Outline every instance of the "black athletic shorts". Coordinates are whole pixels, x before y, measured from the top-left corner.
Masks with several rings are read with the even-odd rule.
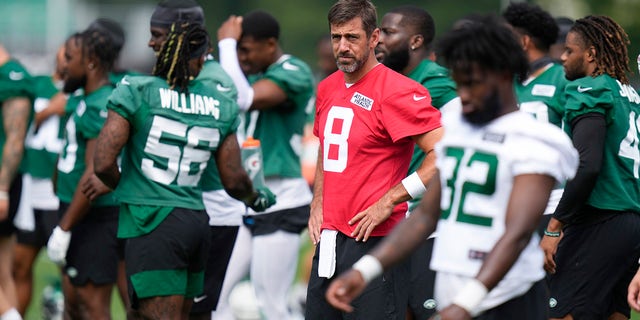
[[[209,218],[204,210],[195,210],[180,208],[175,208],[154,230],[147,234],[140,236],[126,239],[125,256],[125,265],[128,282],[128,290],[132,308],[137,309],[139,305],[139,299],[161,296],[181,295],[188,299],[203,294],[204,272],[209,253],[211,237],[208,222]]]
[[[243,217],[244,226],[247,226],[253,236],[265,235],[273,233],[279,230],[299,234],[307,227],[310,213],[310,205],[304,205],[304,206],[263,214],[257,214]]]
[[[69,276],[71,283],[75,286],[83,286],[89,281],[98,285],[114,283],[117,281],[118,263],[123,257],[124,242],[116,237],[117,230],[119,206],[106,206],[104,207],[90,207],[89,212],[80,222],[71,229],[71,238],[64,269],[65,274]],[[60,209],[61,213],[65,213],[70,204],[61,202]]]
[[[225,276],[229,261],[231,257],[239,229],[239,226],[210,226],[211,247],[207,261],[204,277],[204,287],[202,295],[193,297],[193,303],[190,314],[210,313],[216,308],[219,298]]]
[[[325,294],[332,280],[343,272],[351,268],[353,264],[378,244],[384,237],[371,237],[365,242],[358,242],[338,231],[336,242],[336,263],[334,276],[330,279],[318,277],[319,246],[317,246],[312,263],[312,268],[308,287],[305,314],[305,320],[347,319],[388,320],[404,320],[406,314],[408,299],[409,265],[408,260],[386,271],[383,275],[372,280],[364,290],[360,296],[352,301],[355,310],[351,313],[346,313],[334,308],[326,301]]]
[[[27,246],[38,248],[45,247],[54,228],[58,225],[61,215],[60,210],[46,210],[34,209],[33,211],[35,222],[35,227],[33,231],[29,231],[17,229],[16,233],[17,237],[17,243]]]
[[[640,214],[634,213],[620,213],[612,215],[609,219],[597,223],[570,225],[565,229],[555,257],[556,273],[550,276],[550,318],[561,318],[570,313],[574,319],[605,319],[614,312],[619,312],[629,318],[630,310],[626,301],[627,289],[628,284],[638,268],[637,262],[640,255]]]
[[[13,221],[17,213],[20,200],[21,196],[22,186],[22,174],[17,174],[11,183],[9,191],[9,202],[8,215],[7,219],[0,221],[0,237],[7,237],[12,235],[17,229],[15,226]]]
[[[436,313],[436,302],[434,297],[435,271],[430,269],[430,262],[435,238],[428,238],[412,254],[410,258],[409,306],[409,310],[413,315],[413,319],[427,319]]]

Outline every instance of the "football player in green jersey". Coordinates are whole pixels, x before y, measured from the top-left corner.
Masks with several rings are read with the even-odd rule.
[[[300,233],[306,228],[309,215],[309,206],[312,196],[307,182],[302,176],[300,155],[307,108],[314,94],[315,85],[312,72],[307,64],[294,56],[285,53],[280,45],[280,26],[275,17],[264,11],[256,10],[241,17],[231,16],[218,30],[219,49],[221,65],[234,81],[238,90],[240,109],[246,111],[246,134],[261,141],[264,163],[265,184],[278,196],[278,204],[261,214],[250,213],[244,221],[252,233],[251,247],[243,250],[251,250],[250,274],[262,312],[267,319],[289,319],[291,315],[287,307],[287,295],[294,281],[300,245]]]
[[[23,176],[23,192],[20,202],[20,209],[14,221],[18,230],[15,251],[14,270],[13,274],[15,278],[19,312],[24,315],[31,300],[33,281],[33,269],[34,263],[41,248],[45,246],[54,227],[58,224],[59,218],[58,212],[59,202],[53,187],[52,178],[58,156],[62,146],[62,136],[64,132],[64,126],[60,117],[56,115],[49,118],[41,124],[31,121],[25,141],[25,153],[22,164]],[[63,45],[59,49],[56,55],[55,71],[52,75],[33,76],[34,98],[34,111],[36,115],[46,109],[51,98],[60,92],[65,62]]]
[[[65,297],[65,313],[73,318],[96,319],[110,319],[110,303],[113,286],[117,279],[118,269],[122,253],[122,244],[117,241],[116,234],[118,211],[117,202],[112,192],[92,201],[84,195],[79,187],[85,181],[97,179],[93,172],[93,155],[97,136],[105,120],[107,99],[113,89],[108,76],[117,55],[110,36],[103,31],[88,29],[69,38],[65,45],[65,54],[66,62],[63,91],[70,93],[82,89],[82,94],[69,99],[69,102],[77,106],[66,122],[65,129],[64,146],[57,163],[56,191],[60,201],[61,220],[53,231],[47,244],[47,252],[50,259],[63,266],[63,290]],[[102,189],[109,190],[103,184]]]
[[[502,15],[512,28],[514,33],[521,43],[529,62],[528,78],[521,83],[517,81],[514,85],[520,109],[531,114],[540,121],[551,123],[562,128],[562,118],[564,114],[564,106],[565,100],[564,89],[568,82],[561,64],[557,63],[549,54],[550,46],[554,43],[558,33],[558,26],[551,15],[536,5],[524,2],[513,3],[508,6]],[[562,184],[559,184],[552,194],[547,208],[538,230],[541,237],[552,214],[555,210],[563,191]]]
[[[248,263],[243,266],[229,265],[231,254],[235,245],[241,245],[248,237],[248,229],[241,230],[242,216],[246,210],[245,205],[228,195],[224,189],[217,168],[214,157],[212,157],[202,177],[203,201],[208,214],[211,233],[211,248],[205,272],[205,289],[201,296],[194,297],[194,303],[191,309],[191,319],[210,319],[212,310],[217,310],[218,305],[227,306],[226,298],[227,294],[221,294],[222,290],[229,291],[229,285],[222,285],[228,281],[235,284],[237,280],[232,280],[235,274],[245,274],[237,270],[247,269]],[[202,7],[195,0],[167,0],[159,3],[152,14],[150,22],[150,38],[148,44],[157,54],[160,50],[162,44],[166,42],[171,24],[178,21],[184,21],[205,26],[205,19]],[[238,97],[236,87],[230,78],[211,54],[207,54],[203,68],[198,75],[197,80],[208,81],[220,94],[225,95],[236,101]],[[218,302],[220,296],[222,301]]]
[[[449,71],[435,62],[435,52],[432,47],[435,34],[435,25],[432,17],[426,10],[410,5],[404,5],[392,9],[383,16],[380,28],[380,40],[376,48],[376,56],[380,62],[392,69],[420,83],[427,88],[431,96],[433,106],[444,112],[460,110],[460,100],[457,95],[455,84],[449,75]],[[418,248],[412,256],[410,262],[411,278],[409,292],[409,307],[406,314],[412,319],[426,319],[435,313],[435,302],[433,292],[435,273],[428,268],[434,241],[433,234]],[[421,164],[425,157],[425,153],[416,144],[409,169],[408,174],[415,172]],[[409,200],[409,212],[419,204],[422,195]]]
[[[109,99],[109,112],[106,124],[100,134],[95,159],[95,170],[100,179],[115,191],[121,203],[118,237],[127,239],[125,257],[132,307],[143,318],[187,319],[194,297],[202,293],[205,265],[211,240],[208,219],[202,200],[200,181],[211,156],[215,155],[221,180],[227,192],[254,210],[262,211],[275,203],[275,198],[267,188],[253,190],[251,181],[241,165],[239,147],[235,133],[238,123],[236,102],[220,93],[207,81],[196,78],[203,66],[209,46],[207,33],[200,24],[183,22],[173,24],[159,53],[152,77],[125,77]],[[103,192],[93,184],[88,183],[82,186],[91,199]],[[124,148],[121,173],[116,158]]]
[[[19,312],[15,309],[17,302],[14,282],[12,276],[13,255],[15,226],[13,220],[17,212],[21,188],[21,179],[18,170],[24,151],[24,143],[33,101],[32,80],[29,74],[20,63],[10,57],[7,51],[0,44],[0,104],[2,111],[0,118],[0,144],[2,148],[0,170],[0,319],[21,319]]]
[[[567,182],[563,195],[545,231],[541,245],[545,252],[545,268],[550,274],[550,319],[628,319],[630,315],[629,305],[625,302],[626,288],[636,269],[640,250],[640,161],[639,134],[640,96],[629,84],[628,36],[621,26],[608,16],[588,16],[577,20],[568,34],[562,59],[566,76],[570,81],[565,90],[565,125],[580,155],[580,164],[575,178]]]

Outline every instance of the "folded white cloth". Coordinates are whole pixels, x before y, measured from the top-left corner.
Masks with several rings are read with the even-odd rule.
[[[338,231],[336,230],[332,230],[324,229],[321,233],[320,244],[318,268],[318,276],[321,277],[330,278],[334,275],[335,271],[336,263],[336,239]]]

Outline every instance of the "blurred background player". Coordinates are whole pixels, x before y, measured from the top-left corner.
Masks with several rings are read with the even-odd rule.
[[[54,227],[58,224],[59,218],[58,209],[59,201],[54,191],[52,179],[58,156],[62,148],[62,138],[64,131],[64,126],[60,116],[52,115],[40,123],[32,121],[29,127],[25,142],[25,155],[23,160],[22,195],[20,202],[19,211],[15,220],[17,228],[17,243],[15,249],[14,274],[18,299],[18,309],[23,316],[31,301],[33,282],[33,270],[34,262],[41,248],[45,246]],[[55,69],[53,75],[33,76],[34,104],[35,117],[49,106],[50,99],[61,91],[63,83],[63,72],[66,63],[63,44],[58,51],[55,58]]]
[[[63,90],[68,93],[81,89],[83,94],[70,98],[69,104],[76,106],[75,110],[66,122],[64,146],[57,163],[57,194],[60,200],[61,221],[54,229],[47,244],[47,254],[52,261],[63,266],[63,290],[65,298],[65,315],[74,318],[97,319],[110,319],[110,304],[113,285],[117,280],[119,262],[122,256],[122,244],[116,238],[118,211],[117,202],[111,193],[92,201],[84,195],[78,186],[91,179],[97,179],[93,172],[93,157],[98,134],[106,118],[106,102],[114,88],[109,79],[109,73],[118,54],[109,34],[102,30],[88,29],[69,38],[65,45],[66,64]]]
[[[248,213],[244,221],[253,235],[250,248],[242,248],[251,252],[250,274],[262,312],[267,319],[289,319],[291,315],[287,307],[287,297],[295,276],[301,240],[299,235],[307,226],[311,193],[307,181],[302,177],[300,156],[302,148],[302,139],[307,107],[314,96],[314,82],[312,73],[307,64],[295,57],[284,53],[279,43],[280,29],[278,21],[269,13],[258,10],[241,17],[232,16],[218,29],[218,34],[221,64],[236,84],[239,96],[238,100],[241,111],[249,111],[246,118],[246,134],[261,141],[264,173],[266,184],[277,196],[278,204],[261,214]]]
[[[13,221],[19,205],[22,178],[18,172],[24,149],[24,141],[26,134],[34,97],[32,79],[24,67],[16,60],[12,59],[4,47],[0,43],[0,104],[2,111],[0,118],[0,146],[2,146],[0,170],[0,318],[11,320],[21,319],[20,313],[15,309],[18,305],[15,285],[12,275],[15,234],[16,228]]]
[[[555,20],[558,27],[558,35],[555,43],[550,46],[549,52],[549,56],[555,60],[556,62],[561,63],[561,56],[564,51],[566,37],[574,22],[573,19],[566,17],[556,17]]]
[[[553,17],[547,12],[536,5],[524,2],[512,3],[503,12],[502,16],[512,28],[514,33],[519,40],[529,63],[529,69],[527,73],[527,79],[521,82],[516,82],[514,86],[520,109],[531,114],[539,120],[563,128],[563,120],[565,99],[564,90],[568,82],[563,69],[549,54],[550,47],[555,43],[558,36],[559,30]],[[538,232],[541,237],[562,195],[564,182],[554,189],[550,197],[548,206],[538,228]]]
[[[429,91],[432,101],[432,105],[444,113],[449,111],[458,112],[461,106],[456,91],[455,84],[449,76],[448,70],[435,62],[435,50],[431,47],[435,34],[435,26],[432,16],[425,10],[415,6],[408,5],[393,8],[383,16],[380,27],[380,40],[376,48],[376,54],[379,61],[388,67],[422,84]],[[434,239],[432,234],[412,255],[410,268],[411,276],[409,284],[409,305],[408,316],[414,319],[426,319],[435,313],[435,300],[433,300],[433,290],[435,278],[435,273],[427,267],[431,257]],[[413,154],[408,174],[415,172],[425,158],[425,153],[416,144]],[[422,196],[418,196],[408,201],[410,213],[418,204]]]

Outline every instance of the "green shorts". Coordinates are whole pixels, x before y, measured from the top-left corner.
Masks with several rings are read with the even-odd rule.
[[[191,298],[202,293],[204,280],[204,272],[210,245],[210,232],[208,222],[208,217],[204,210],[196,210],[176,208],[151,232],[141,236],[126,239],[125,254],[125,262],[130,296],[133,308],[136,308],[138,299],[160,296],[180,295]]]

